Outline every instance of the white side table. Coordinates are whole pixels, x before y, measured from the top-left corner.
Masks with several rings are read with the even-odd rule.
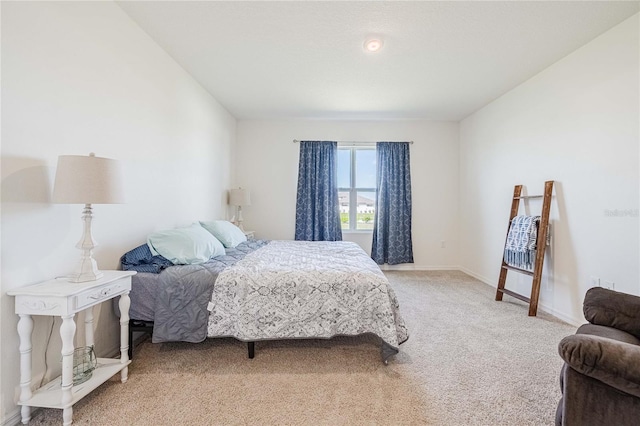
[[[102,271],[105,275],[99,280],[81,283],[72,283],[63,278],[48,281],[6,292],[11,296],[15,296],[15,311],[20,317],[17,328],[20,340],[20,399],[22,423],[27,424],[31,417],[31,407],[41,407],[63,409],[63,425],[72,425],[73,405],[100,385],[119,372],[123,383],[127,381],[129,360],[128,355],[128,337],[131,277],[136,271]],[[74,338],[76,330],[74,315],[85,310],[85,334],[86,346],[94,345],[93,328],[93,306],[121,295],[119,302],[121,333],[120,345],[121,359],[97,358],[98,365],[88,381],[73,387],[73,366]],[[62,342],[62,375],[35,391],[31,391],[31,353],[32,347],[31,338],[33,327],[32,315],[60,316],[62,320],[60,331]]]

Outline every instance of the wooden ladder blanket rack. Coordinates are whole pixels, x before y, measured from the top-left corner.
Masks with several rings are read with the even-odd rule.
[[[539,296],[542,272],[548,232],[549,228],[549,218],[553,187],[554,181],[547,181],[545,184],[544,195],[521,196],[522,185],[515,185],[514,190],[509,221],[509,225],[507,229],[507,238],[513,219],[517,216],[521,200],[536,198],[543,198],[542,211],[537,236],[535,261],[533,270],[523,269],[508,265],[505,261],[503,255],[495,301],[502,301],[504,293],[508,295],[523,301],[529,304],[529,316],[536,316]],[[527,297],[505,288],[505,285],[508,271],[512,271],[528,275],[533,277],[531,293],[530,297]]]

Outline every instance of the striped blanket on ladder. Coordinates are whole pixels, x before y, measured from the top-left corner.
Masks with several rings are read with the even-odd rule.
[[[540,216],[530,216],[520,215],[513,218],[508,233],[507,240],[505,245],[504,256],[505,263],[511,266],[523,269],[532,269],[535,261],[536,251],[537,236],[540,220]]]

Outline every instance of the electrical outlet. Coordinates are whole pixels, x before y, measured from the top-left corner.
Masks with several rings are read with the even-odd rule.
[[[604,281],[602,285],[602,287],[610,290],[615,290],[615,283],[612,281]]]
[[[589,282],[590,287],[599,287],[600,285],[600,281],[599,277],[591,276],[590,275]]]
[[[441,242],[441,248],[446,248],[446,243],[443,239]]]

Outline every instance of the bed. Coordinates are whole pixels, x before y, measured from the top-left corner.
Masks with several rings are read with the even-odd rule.
[[[400,344],[407,340],[408,332],[399,310],[397,299],[388,281],[378,266],[357,244],[349,242],[321,242],[248,240],[204,263],[189,265],[174,265],[147,251],[143,245],[124,255],[121,260],[123,269],[134,269],[139,272],[132,279],[130,318],[133,327],[152,327],[152,342],[201,342],[207,338],[232,337],[249,344],[249,356],[253,357],[254,341],[296,339],[327,339],[337,336],[352,336],[370,333],[380,338],[381,357],[384,362],[397,353]]]

